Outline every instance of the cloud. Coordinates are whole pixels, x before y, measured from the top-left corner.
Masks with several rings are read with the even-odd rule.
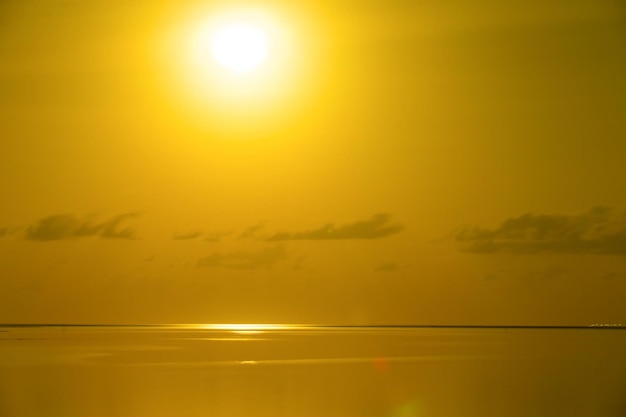
[[[455,235],[455,240],[458,244],[461,251],[475,253],[493,253],[497,252],[528,253],[550,252],[555,253],[580,253],[622,255],[626,255],[626,210],[612,207],[597,206],[585,213],[578,215],[544,215],[526,214],[505,220],[500,226],[494,229],[475,227],[467,228],[460,231]]]
[[[247,228],[241,233],[238,235],[237,239],[249,239],[256,238],[258,237],[258,233],[262,228],[263,226],[260,222],[259,224],[251,226]]]
[[[539,278],[544,279],[550,279],[559,277],[568,274],[570,271],[570,269],[564,266],[558,265],[553,265],[551,266],[547,266],[542,269],[539,273]]]
[[[232,234],[232,232],[214,232],[212,233],[207,233],[205,239],[204,237],[204,241],[211,242],[217,242],[221,241],[224,237]]]
[[[521,277],[523,279],[536,279],[545,280],[557,278],[564,276],[570,273],[570,269],[564,266],[556,265],[551,265],[535,271],[530,271],[522,274]]]
[[[212,268],[219,267],[235,269],[256,269],[260,267],[264,267],[271,268],[278,262],[288,258],[288,256],[283,247],[278,245],[270,248],[266,248],[258,251],[236,251],[224,254],[218,253],[214,253],[206,257],[199,259],[197,263],[197,267],[208,267]]]
[[[332,224],[327,224],[316,229],[310,230],[291,232],[281,232],[265,238],[265,240],[270,241],[305,240],[329,240],[352,239],[373,239],[382,238],[400,232],[404,228],[402,225],[389,223],[391,215],[387,213],[381,213],[375,215],[369,220],[355,222],[336,226]]]
[[[122,228],[121,224],[128,219],[139,215],[136,213],[124,213],[112,217],[108,220],[98,223],[88,219],[80,219],[74,215],[68,214],[53,215],[41,219],[35,224],[26,228],[26,239],[38,241],[49,241],[80,238],[87,237],[97,237],[111,239],[127,239],[131,240],[136,238],[134,229],[127,227]]]
[[[622,273],[618,273],[618,272],[613,271],[602,275],[601,278],[606,280],[610,280],[618,278],[623,278],[624,275]]]
[[[172,238],[172,239],[177,240],[190,240],[198,238],[202,236],[202,232],[188,232],[190,233],[180,234],[175,234]]]
[[[397,263],[391,262],[386,262],[378,265],[374,270],[377,272],[388,272],[397,271],[400,267]]]
[[[0,227],[0,238],[12,236],[17,234],[25,227],[21,226],[16,226],[18,227]]]
[[[297,258],[293,264],[292,267],[293,270],[302,270],[304,267],[304,261],[305,257],[303,256],[301,256]]]

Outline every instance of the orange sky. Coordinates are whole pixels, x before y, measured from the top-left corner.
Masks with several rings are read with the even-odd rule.
[[[564,324],[621,323],[626,321],[622,295],[626,290],[626,80],[626,10],[620,1],[572,0],[529,6],[524,1],[340,2],[216,2],[182,1],[159,7],[148,1],[101,2],[40,0],[31,2],[7,1],[0,8],[0,196],[0,322],[95,323],[252,322],[372,324]],[[251,10],[270,17],[281,43],[265,75],[226,81],[193,64],[187,54],[194,28],[215,16]]]

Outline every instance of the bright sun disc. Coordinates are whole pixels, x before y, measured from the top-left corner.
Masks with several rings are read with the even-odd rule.
[[[255,69],[267,58],[268,48],[268,44],[267,39],[264,33],[255,27],[245,24],[232,24],[219,30],[215,35],[212,42],[212,50],[214,58],[223,66],[237,73],[245,73]]]

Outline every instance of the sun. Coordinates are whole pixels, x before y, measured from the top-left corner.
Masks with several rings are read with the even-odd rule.
[[[309,94],[317,94],[313,80],[317,79],[320,45],[309,28],[308,18],[289,6],[266,8],[249,7],[223,8],[219,5],[189,7],[172,19],[172,26],[166,30],[156,46],[165,91],[176,119],[193,127],[212,132],[226,132],[235,136],[260,135],[261,131],[277,128],[281,120],[291,122],[300,116],[299,105],[308,105]]]
[[[250,72],[256,69],[267,59],[269,46],[267,37],[263,31],[256,27],[245,23],[233,23],[220,28],[211,39],[211,51],[214,58],[220,65],[236,73],[242,74]]]
[[[222,85],[229,80],[239,83],[245,81],[240,75],[248,75],[255,72],[254,77],[245,77],[247,83],[264,79],[284,63],[285,49],[285,37],[280,34],[284,31],[278,23],[263,14],[239,11],[219,14],[205,20],[199,20],[189,37],[190,55],[191,59],[189,69],[197,71],[197,81],[212,80]]]

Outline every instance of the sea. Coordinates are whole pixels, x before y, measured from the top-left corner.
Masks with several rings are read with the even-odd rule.
[[[0,325],[0,417],[557,417],[626,417],[626,326],[564,327],[500,326],[350,326],[239,324],[198,324],[186,325],[92,326],[74,325]]]

